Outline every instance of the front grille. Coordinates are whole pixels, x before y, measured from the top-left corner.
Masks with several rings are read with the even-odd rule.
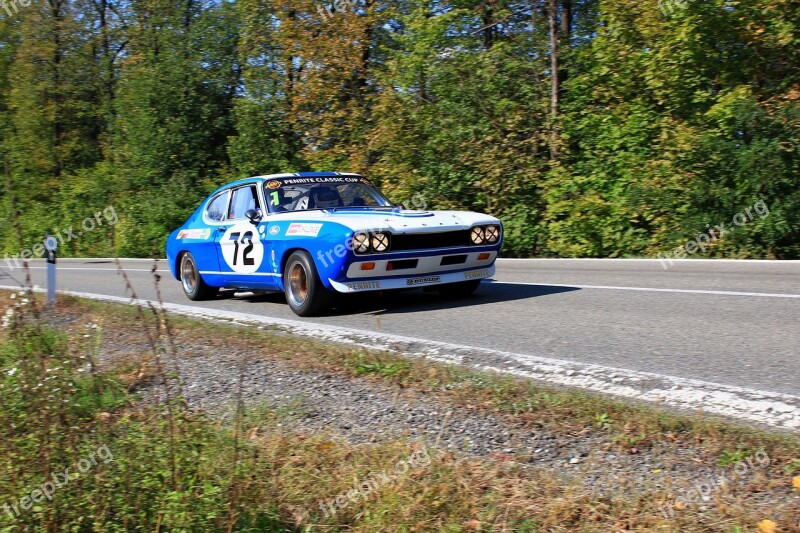
[[[391,251],[397,251],[418,250],[453,247],[462,247],[470,245],[469,230],[458,230],[445,232],[416,234],[393,234],[392,238]]]

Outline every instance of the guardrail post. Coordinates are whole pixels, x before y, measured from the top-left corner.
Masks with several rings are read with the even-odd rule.
[[[45,232],[44,245],[46,251],[47,267],[47,305],[50,306],[55,304],[56,300],[56,263],[57,247],[58,243],[56,238],[50,236]]]

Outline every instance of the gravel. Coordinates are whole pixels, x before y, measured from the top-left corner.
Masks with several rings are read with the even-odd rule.
[[[623,493],[652,491],[678,494],[710,479],[716,479],[723,469],[708,465],[700,449],[677,446],[648,448],[635,454],[622,453],[612,446],[605,432],[587,430],[575,435],[556,434],[514,422],[513,417],[497,415],[481,410],[446,404],[421,392],[386,384],[376,379],[351,377],[329,372],[293,368],[290,361],[249,358],[236,354],[209,353],[206,346],[183,347],[192,356],[179,360],[179,371],[183,381],[184,396],[191,407],[229,418],[236,400],[241,370],[244,404],[266,406],[280,413],[281,428],[304,433],[323,433],[355,445],[405,438],[464,456],[519,462],[534,468],[541,468],[567,481],[579,479],[587,491],[606,495]],[[163,390],[158,384],[152,382],[146,390],[159,396]]]
[[[224,418],[230,417],[241,379],[242,399],[249,406],[265,406],[279,414],[279,423],[285,430],[306,433],[323,433],[356,445],[406,438],[466,457],[518,462],[532,468],[540,468],[569,482],[578,480],[587,492],[603,497],[640,493],[663,494],[664,498],[684,495],[699,484],[707,484],[723,473],[732,482],[735,478],[732,467],[723,469],[714,465],[702,448],[660,443],[634,453],[627,453],[612,445],[607,432],[588,428],[576,434],[562,434],[524,425],[509,415],[494,414],[485,410],[447,403],[419,391],[400,387],[372,377],[353,377],[329,371],[296,367],[291,360],[252,355],[234,342],[224,351],[218,343],[197,339],[179,345],[177,361],[164,356],[165,367],[178,369],[184,395],[190,407]],[[131,361],[149,349],[140,327],[99,331],[86,323],[86,335],[102,334],[102,344],[98,354],[100,366],[107,368]],[[781,486],[744,492],[752,505],[767,508],[800,506],[800,496]],[[160,384],[152,380],[141,385],[139,392],[151,402],[164,395]],[[743,488],[761,476],[769,476],[772,469],[751,468],[734,484]],[[58,316],[58,322],[75,325],[81,321],[78,317]]]

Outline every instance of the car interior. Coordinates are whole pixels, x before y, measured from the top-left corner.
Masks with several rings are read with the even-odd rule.
[[[334,186],[321,185],[307,186],[300,186],[290,185],[267,191],[269,210],[274,213],[292,211],[299,211],[311,209],[329,209],[345,207],[366,207],[370,205],[381,205],[374,199],[370,197],[366,199],[358,194],[369,194],[367,191],[345,187],[341,190]],[[348,195],[343,198],[343,194]]]

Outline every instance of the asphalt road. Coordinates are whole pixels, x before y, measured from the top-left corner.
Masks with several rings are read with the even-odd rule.
[[[190,302],[160,261],[164,301],[194,306],[373,331],[461,345],[599,365],[800,396],[800,262],[690,260],[677,262],[665,270],[657,260],[500,260],[494,281],[484,282],[474,296],[459,300],[443,300],[435,294],[418,290],[383,296],[354,296],[329,316],[300,320],[289,309],[281,294],[242,297],[227,295],[211,302]],[[59,261],[59,289],[126,297],[121,279],[112,260],[64,259]],[[150,260],[123,260],[124,265],[140,298],[155,299]],[[0,272],[0,285],[14,285],[12,277],[24,282],[22,270]],[[36,285],[45,286],[44,263],[34,260],[32,272]]]

